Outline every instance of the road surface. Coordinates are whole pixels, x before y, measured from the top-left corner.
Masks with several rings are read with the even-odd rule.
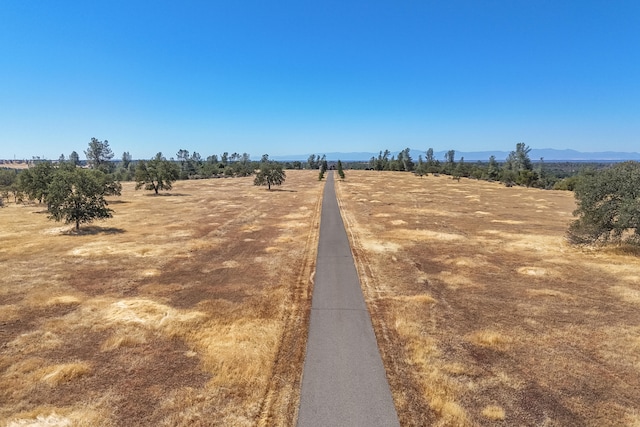
[[[316,271],[306,356],[303,374],[298,427],[363,426],[399,426],[398,420],[368,311],[363,296],[348,240],[337,202],[334,186],[333,172],[328,172],[325,186],[322,207]]]

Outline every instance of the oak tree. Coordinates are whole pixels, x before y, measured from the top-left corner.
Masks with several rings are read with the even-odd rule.
[[[173,184],[179,177],[180,173],[180,169],[176,163],[167,160],[160,151],[154,158],[148,161],[141,161],[136,165],[135,176],[136,185],[135,188],[137,190],[143,187],[146,190],[154,190],[156,195],[161,190],[170,190]]]
[[[254,185],[259,186],[263,185],[267,185],[269,191],[272,185],[281,185],[285,182],[286,174],[281,164],[274,162],[264,162],[260,164],[260,169],[256,176],[254,180]]]
[[[112,217],[112,210],[107,207],[108,203],[103,196],[110,194],[120,194],[108,185],[109,181],[101,170],[91,170],[65,167],[57,170],[53,176],[46,199],[50,219],[67,223],[75,223],[75,230],[79,230],[80,224],[92,222],[97,219],[103,219]]]
[[[574,191],[577,207],[573,214],[580,217],[570,225],[568,236],[571,242],[580,244],[589,243],[626,242],[640,244],[640,163],[632,161],[617,164],[605,170],[586,172],[577,182]]]

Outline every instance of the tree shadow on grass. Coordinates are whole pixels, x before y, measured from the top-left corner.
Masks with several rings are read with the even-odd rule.
[[[86,226],[81,226],[79,230],[76,230],[75,227],[62,233],[62,234],[71,236],[78,235],[89,235],[108,234],[106,235],[121,234],[127,231],[123,229],[115,227]]]
[[[172,197],[170,196],[177,197],[186,197],[191,196],[190,194],[178,193],[157,193],[159,194],[151,193],[147,193],[149,194],[145,194],[145,196],[150,197]]]
[[[624,255],[629,256],[640,257],[640,245],[636,243],[629,243],[625,242],[617,245],[613,245],[603,248],[605,253],[610,253],[616,255]]]
[[[297,190],[282,189],[272,188],[271,190],[267,190],[267,191],[276,192],[297,192]]]

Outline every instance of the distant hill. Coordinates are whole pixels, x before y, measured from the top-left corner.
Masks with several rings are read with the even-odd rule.
[[[640,161],[640,153],[634,152],[614,152],[610,151],[600,152],[583,152],[567,149],[563,150],[551,149],[532,149],[529,155],[532,161],[537,161],[542,157],[546,162],[553,161],[620,161],[635,160]],[[486,161],[493,155],[500,162],[505,160],[509,156],[509,151],[490,151],[464,152],[456,150],[455,157],[456,161],[463,157],[466,162],[471,161]],[[326,155],[328,161],[335,161],[339,159],[345,161],[367,161],[372,157],[377,157],[379,152],[332,152],[330,153],[313,153],[315,154]],[[306,161],[311,154],[275,156],[270,156],[273,160],[286,161]],[[413,159],[417,160],[419,155],[425,156],[425,151],[411,149],[410,153]],[[435,158],[441,161],[445,158],[446,151],[438,151],[434,153]],[[392,152],[391,155],[397,156],[398,152]]]

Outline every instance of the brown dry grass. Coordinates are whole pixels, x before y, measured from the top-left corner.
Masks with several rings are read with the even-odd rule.
[[[79,236],[66,234],[71,227],[48,221],[42,207],[8,205],[0,211],[0,265],[4,266],[0,281],[0,425],[154,425],[222,425],[291,424],[296,416],[310,302],[311,279],[315,262],[322,185],[313,171],[288,171],[286,184],[276,192],[253,186],[251,178],[177,182],[172,192],[156,197],[145,191],[134,191],[132,183],[124,183],[123,196],[113,200],[114,218],[85,228]]]
[[[13,169],[26,169],[29,167],[29,163],[25,161],[17,162],[19,161],[7,160],[0,160],[0,168]]]
[[[611,426],[638,425],[640,401],[640,262],[635,250],[589,251],[568,246],[563,238],[574,209],[573,193],[520,188],[506,188],[498,184],[430,176],[421,179],[409,174],[351,170],[347,180],[336,182],[340,202],[402,426],[522,425],[527,426]]]

